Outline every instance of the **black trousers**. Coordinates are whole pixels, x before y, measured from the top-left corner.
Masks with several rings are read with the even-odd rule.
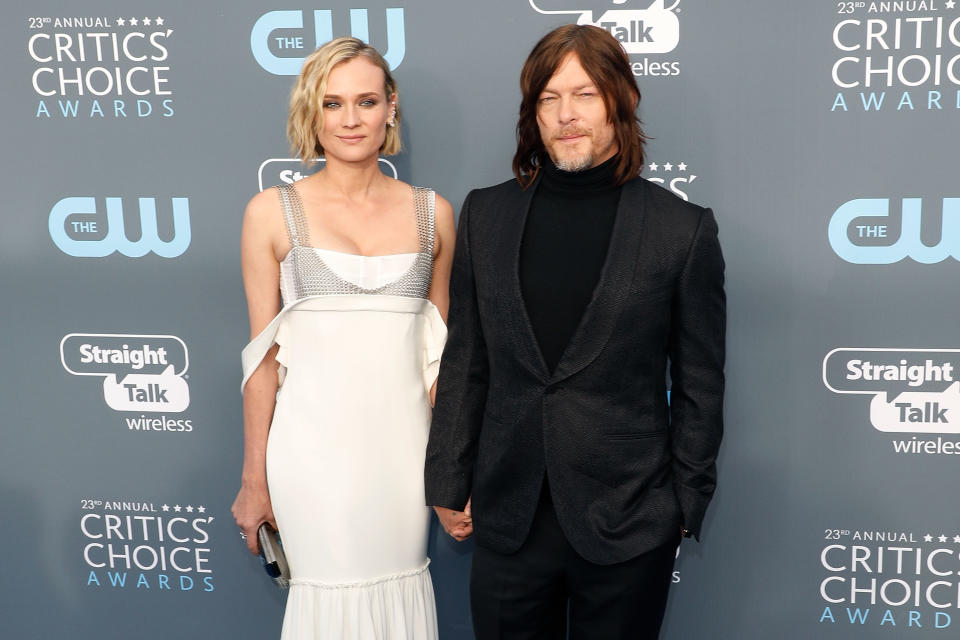
[[[470,587],[473,626],[477,640],[565,640],[569,615],[569,640],[657,640],[662,622],[680,532],[674,541],[625,562],[612,565],[597,565],[584,560],[570,547],[560,527],[546,487],[540,500],[530,533],[522,547],[513,554],[503,555],[476,545],[473,554]]]

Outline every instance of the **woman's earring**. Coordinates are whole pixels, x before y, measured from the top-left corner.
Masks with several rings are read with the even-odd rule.
[[[396,126],[395,125],[396,113],[396,108],[397,107],[393,106],[391,114],[390,119],[387,124],[387,126],[392,127]]]

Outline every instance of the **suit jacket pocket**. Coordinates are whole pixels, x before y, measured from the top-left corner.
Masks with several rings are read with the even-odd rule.
[[[604,438],[611,440],[638,440],[664,436],[667,434],[667,430],[658,430],[654,431],[619,432],[615,433],[605,433]]]
[[[645,281],[640,284],[633,287],[631,293],[634,298],[646,304],[667,299],[672,297],[674,290],[674,284],[670,281],[651,282]]]

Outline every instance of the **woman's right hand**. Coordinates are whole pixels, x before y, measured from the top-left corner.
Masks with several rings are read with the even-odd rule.
[[[240,530],[246,537],[245,541],[250,552],[255,555],[259,553],[259,548],[257,532],[260,525],[264,522],[268,522],[276,529],[277,527],[273,512],[268,490],[265,484],[261,485],[249,485],[243,484],[232,506],[231,511]]]
[[[457,541],[462,542],[471,536],[473,532],[473,527],[471,505],[472,498],[469,498],[463,511],[458,511],[443,507],[435,506],[433,507],[438,517],[440,523],[447,533]]]

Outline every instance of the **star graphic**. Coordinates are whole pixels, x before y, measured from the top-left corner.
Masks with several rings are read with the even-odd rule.
[[[186,511],[190,513],[191,513],[195,510],[194,509],[191,504],[186,507]]]
[[[954,542],[956,543],[960,543],[960,535],[955,535],[953,539]]]
[[[932,542],[933,538],[933,536],[929,534],[923,536],[924,541],[927,542]]]
[[[206,509],[202,505],[197,507],[197,511],[200,513],[205,513]]]
[[[182,510],[180,505],[175,505],[174,507],[174,511],[179,513]]]
[[[165,23],[164,22],[163,18],[159,17],[157,17],[154,22],[156,26],[161,26]]]
[[[664,164],[663,167],[665,171],[672,171],[673,167],[674,166],[670,163],[668,162]]]
[[[135,18],[130,18],[129,21],[130,25],[133,26],[137,26],[138,24],[138,20]]]
[[[657,171],[659,167],[659,165],[658,164],[654,162],[649,165],[650,170],[653,171]]]
[[[161,508],[162,510],[162,511],[166,512],[170,509],[169,505],[165,504],[163,504]]]
[[[678,164],[677,167],[679,171],[686,171],[687,167],[687,165],[683,162],[682,162]]]
[[[148,26],[151,24],[151,19],[147,17],[144,17],[141,21],[143,25]]]
[[[123,18],[117,18],[116,20],[116,24],[119,26],[125,26],[126,22]]]
[[[945,7],[949,9],[953,9],[955,7],[955,3],[954,0],[947,0],[949,1],[945,2]]]
[[[938,538],[939,542],[941,542],[942,543],[947,541],[947,536],[941,534]]]

